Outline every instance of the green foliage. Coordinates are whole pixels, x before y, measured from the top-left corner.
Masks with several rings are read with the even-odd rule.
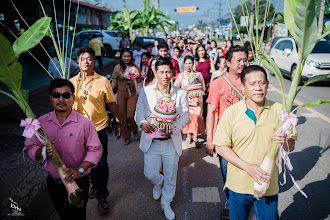
[[[321,104],[329,104],[330,102],[330,100],[313,100],[315,101],[308,102],[301,105],[297,107],[293,110],[291,111],[294,112],[301,107],[311,107]]]
[[[295,37],[295,33],[296,25],[294,18],[295,20],[296,9],[298,5],[299,1],[300,0],[285,0],[284,3],[284,18],[285,24],[290,33],[293,37]]]
[[[13,46],[13,50],[14,50],[16,56],[17,56],[22,53],[27,51],[32,48],[41,41],[41,40],[45,35],[47,31],[51,21],[51,18],[47,17],[43,17],[36,22],[25,32],[16,40]]]

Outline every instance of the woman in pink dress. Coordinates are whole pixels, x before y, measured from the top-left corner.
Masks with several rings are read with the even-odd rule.
[[[193,141],[198,149],[202,146],[202,142],[198,142],[198,137],[197,139],[198,134],[205,134],[205,127],[203,118],[202,113],[203,115],[203,100],[202,96],[205,95],[205,86],[204,79],[201,73],[192,71],[192,69],[194,62],[193,58],[190,56],[186,56],[184,59],[184,71],[179,74],[175,82],[175,86],[180,87],[187,91],[188,93],[190,120],[186,126],[182,131],[183,134],[187,134],[186,142],[190,145],[192,134],[193,136]]]

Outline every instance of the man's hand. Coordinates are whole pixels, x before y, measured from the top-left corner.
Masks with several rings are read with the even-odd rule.
[[[142,123],[140,127],[141,127],[142,130],[146,133],[151,133],[155,131],[155,127],[151,124],[149,122],[145,122],[143,123]]]
[[[166,139],[170,137],[170,135],[174,132],[167,133],[164,131],[161,132],[162,137]]]
[[[213,156],[215,147],[216,146],[212,144],[212,141],[207,140],[206,146],[205,150],[206,152],[209,156]]]
[[[260,182],[268,182],[270,179],[270,177],[268,173],[262,169],[261,169],[259,165],[253,164],[248,164],[250,165],[246,166],[244,170],[253,178],[255,182],[257,182],[260,186],[262,183]]]
[[[115,134],[118,140],[120,138],[122,133],[121,132],[121,127],[122,123],[120,122],[119,124],[116,119],[115,133]]]
[[[75,179],[79,178],[83,175],[78,171],[78,168],[67,168],[64,170],[63,171],[65,175],[65,181],[69,183],[73,183],[71,182],[75,181]]]
[[[287,135],[285,133],[279,132],[278,132],[275,137],[276,142],[280,145],[281,144],[285,144],[286,143],[286,139]]]

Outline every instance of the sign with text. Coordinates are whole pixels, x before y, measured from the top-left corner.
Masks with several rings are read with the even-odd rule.
[[[191,6],[189,7],[180,7],[176,8],[176,11],[179,13],[192,12],[196,12],[197,9],[196,6]]]

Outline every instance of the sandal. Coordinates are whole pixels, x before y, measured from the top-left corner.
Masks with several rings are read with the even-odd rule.
[[[100,212],[105,213],[109,211],[109,206],[107,201],[105,200],[107,199],[100,199],[98,202],[98,208]]]
[[[137,132],[133,132],[134,138],[135,141],[139,141],[140,139],[140,138]]]
[[[126,138],[124,141],[124,145],[127,145],[131,143],[130,138]]]
[[[191,137],[188,137],[187,135],[186,142],[187,144],[191,144],[192,142]]]
[[[227,209],[223,209],[223,210],[220,215],[220,219],[223,220],[229,220],[229,210]]]
[[[194,141],[196,148],[201,148],[203,144],[201,143],[202,142]]]
[[[92,187],[89,192],[88,197],[92,199],[96,197],[97,193],[97,189],[93,187]]]

